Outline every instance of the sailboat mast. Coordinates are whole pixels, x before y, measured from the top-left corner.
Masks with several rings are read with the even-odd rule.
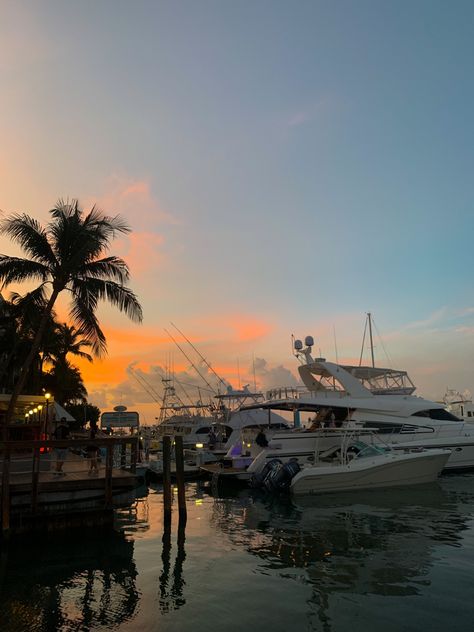
[[[372,334],[372,330],[371,313],[367,313],[369,329],[370,344],[371,352],[372,365],[373,369],[375,367],[374,354],[373,339]]]

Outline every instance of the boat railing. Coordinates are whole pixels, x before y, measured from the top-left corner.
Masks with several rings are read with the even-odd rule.
[[[378,436],[382,436],[389,442],[395,438],[402,440],[404,436],[409,437],[419,435],[430,435],[429,439],[436,439],[446,437],[456,438],[455,437],[474,436],[473,428],[468,423],[460,422],[451,422],[434,426],[428,425],[420,425],[408,423],[402,424],[379,424],[370,428],[371,422],[358,422],[363,426],[367,423],[367,428],[375,431]]]

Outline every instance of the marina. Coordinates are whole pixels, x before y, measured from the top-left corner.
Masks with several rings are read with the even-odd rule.
[[[471,632],[474,619],[474,403],[473,203],[474,2],[404,1],[156,0],[82,2],[7,0],[0,11],[0,63],[2,79],[0,165],[0,632]]]

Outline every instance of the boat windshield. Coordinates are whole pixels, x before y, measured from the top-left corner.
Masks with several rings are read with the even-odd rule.
[[[360,441],[355,441],[349,446],[347,451],[354,454],[354,458],[362,458],[379,455],[385,453],[386,451],[385,449],[374,445],[370,445],[364,442]]]

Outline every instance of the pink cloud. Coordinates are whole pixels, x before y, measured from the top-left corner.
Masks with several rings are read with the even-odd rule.
[[[180,224],[179,220],[164,208],[154,196],[151,190],[150,183],[145,179],[133,179],[126,177],[114,175],[106,182],[105,193],[90,201],[88,205],[95,203],[108,214],[119,214],[126,218],[129,222],[133,222],[133,228],[147,232],[160,225],[167,224]]]
[[[119,250],[125,249],[123,256],[129,267],[134,277],[138,275],[142,276],[148,272],[152,272],[163,262],[164,256],[160,249],[163,246],[164,238],[161,234],[142,232],[133,232],[124,240],[117,240],[116,245]]]

